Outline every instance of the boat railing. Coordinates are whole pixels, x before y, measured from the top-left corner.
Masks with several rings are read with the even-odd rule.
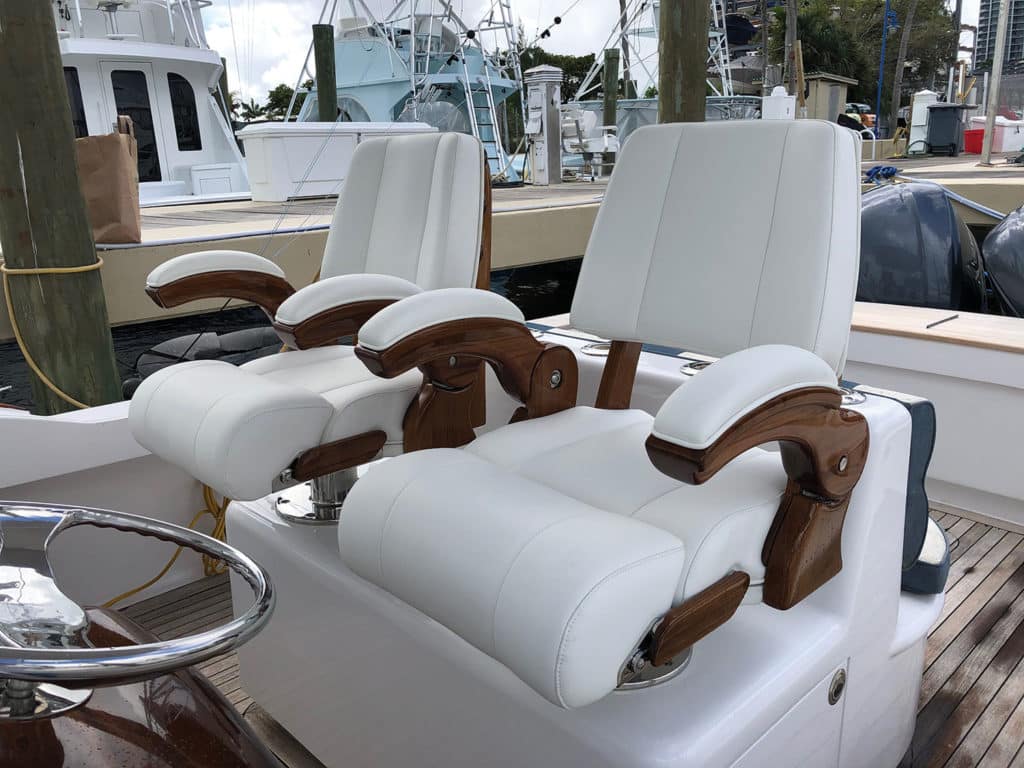
[[[99,0],[94,8],[109,14],[113,36],[119,35],[117,23],[117,11],[126,6],[155,6],[166,13],[171,41],[175,40],[175,29],[179,23],[184,30],[186,46],[208,49],[200,13],[202,9],[212,6],[212,0]],[[73,0],[77,34],[78,38],[86,38],[82,4],[81,0]],[[63,6],[70,15],[71,2],[66,2]],[[65,15],[65,20],[71,20]]]

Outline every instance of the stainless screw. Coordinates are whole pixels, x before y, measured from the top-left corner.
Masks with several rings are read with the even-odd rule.
[[[559,369],[555,369],[552,373],[550,377],[550,387],[554,389],[558,388],[562,382],[562,373]]]
[[[848,457],[844,454],[840,459],[838,466],[839,472],[845,472],[847,468],[848,464]]]
[[[286,468],[280,473],[279,477],[280,481],[284,483],[288,483],[293,480],[293,476],[291,468]]]
[[[456,356],[452,355],[449,359],[448,361],[449,367],[453,368],[456,367],[457,361]]]

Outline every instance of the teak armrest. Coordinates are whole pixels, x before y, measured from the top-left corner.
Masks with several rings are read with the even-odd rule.
[[[347,274],[322,279],[299,290],[280,305],[273,320],[273,326],[284,342],[292,348],[303,349],[336,343],[340,338],[356,335],[364,324],[379,311],[398,300],[419,293],[421,288],[406,280],[388,275],[364,274]]]
[[[645,448],[653,464],[662,472],[685,483],[703,484],[740,454],[767,443],[778,442],[788,481],[779,509],[763,546],[762,559],[765,565],[764,603],[780,609],[789,609],[839,572],[842,566],[841,535],[850,496],[864,469],[870,440],[866,420],[860,413],[842,408],[842,399],[832,368],[811,353],[792,347],[774,345],[748,349],[722,359],[679,388],[660,410]]]
[[[282,303],[295,292],[286,279],[283,271],[274,263],[257,255],[239,251],[205,251],[186,254],[173,258],[155,268],[147,278],[146,292],[157,305],[164,308],[172,308],[191,301],[214,298],[235,299],[255,303],[272,319]]]
[[[789,392],[765,403],[744,417],[706,449],[685,448],[653,435],[647,439],[647,452],[657,469],[686,483],[705,483],[734,458],[754,447],[776,441],[780,444],[783,465],[790,480],[762,551],[765,567],[764,602],[773,607],[788,610],[842,570],[841,533],[851,493],[865,466],[869,442],[867,423],[861,414],[841,408],[841,395],[837,390],[813,387]]]
[[[347,336],[355,336],[364,323],[385,307],[393,303],[395,299],[361,301],[331,308],[295,324],[284,323],[275,317],[272,324],[275,330],[286,345],[296,349],[305,349],[332,344]]]
[[[480,363],[490,364],[505,391],[524,405],[516,411],[513,421],[547,415],[575,405],[579,374],[574,354],[563,346],[539,343],[525,325],[520,312],[502,297],[473,289],[443,289],[413,296],[385,309],[365,325],[355,352],[372,373],[390,379],[416,367],[424,373],[425,382],[419,396],[405,416],[405,449],[461,445],[473,439],[474,418],[467,411],[470,397],[460,397],[476,386],[481,388]]]

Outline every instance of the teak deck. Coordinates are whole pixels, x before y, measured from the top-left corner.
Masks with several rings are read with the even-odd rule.
[[[945,607],[928,639],[917,726],[912,747],[912,768],[938,768],[942,766],[993,768],[1024,768],[1024,536],[951,514],[933,513],[950,538],[952,560]],[[211,577],[133,605],[124,612],[163,638],[177,637],[212,626],[231,617],[230,592],[227,577]],[[225,694],[242,713],[252,702],[241,687],[235,654],[228,654],[199,667]]]

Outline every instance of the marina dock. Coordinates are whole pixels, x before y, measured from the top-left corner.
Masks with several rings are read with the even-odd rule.
[[[104,287],[111,324],[118,326],[216,310],[222,302],[211,301],[195,302],[176,310],[161,310],[143,292],[147,274],[159,264],[175,256],[198,250],[221,249],[251,251],[278,262],[296,288],[308,284],[317,272],[335,202],[331,197],[274,203],[244,201],[195,203],[143,208],[143,243],[128,245],[97,245],[104,260]],[[579,258],[584,252],[606,183],[602,182],[570,182],[544,187],[495,188],[491,267],[496,271]],[[938,183],[983,206],[1006,214],[1024,202],[1024,166],[1008,165],[1014,155],[993,156],[993,167],[979,168],[977,155],[962,155],[956,158],[881,159],[862,163],[865,170],[873,165],[894,165],[906,176]],[[995,220],[967,206],[953,202],[967,223],[978,231],[995,225]],[[0,315],[0,341],[12,337],[8,318]]]

